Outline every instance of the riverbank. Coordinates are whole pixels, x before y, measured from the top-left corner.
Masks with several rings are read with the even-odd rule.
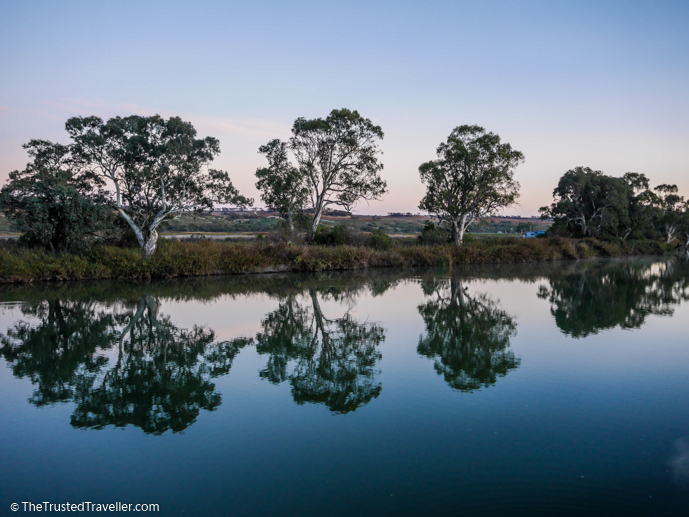
[[[165,278],[177,277],[297,271],[308,272],[362,269],[380,267],[400,267],[445,266],[463,264],[500,264],[538,262],[599,257],[614,257],[634,255],[661,255],[671,251],[674,246],[654,241],[606,242],[590,239],[566,239],[557,237],[545,239],[502,238],[481,240],[458,246],[444,245],[440,246],[400,245],[381,250],[360,246],[338,246],[334,247],[283,243],[198,241],[194,242],[161,241],[155,256],[148,260],[142,258],[138,249],[99,245],[87,254],[52,253],[13,246],[0,247],[0,283],[110,279]]]

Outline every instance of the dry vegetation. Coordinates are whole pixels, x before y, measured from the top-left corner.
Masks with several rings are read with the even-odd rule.
[[[672,247],[654,241],[618,242],[604,242],[591,239],[568,239],[555,237],[547,239],[498,238],[479,240],[460,246],[443,245],[427,246],[406,243],[396,245],[386,250],[377,250],[369,247],[348,245],[336,246],[297,245],[288,243],[238,242],[216,242],[208,241],[186,242],[163,241],[156,255],[149,259],[143,259],[138,249],[99,245],[87,254],[52,253],[24,248],[12,243],[5,243],[0,250],[0,283],[19,282],[133,278],[164,278],[226,274],[240,274],[285,271],[322,271],[363,269],[372,267],[449,266],[456,264],[489,264],[522,263],[585,258],[668,253]]]

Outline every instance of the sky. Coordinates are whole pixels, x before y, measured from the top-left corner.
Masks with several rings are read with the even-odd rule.
[[[583,1],[298,1],[65,1],[1,0],[0,13],[0,185],[12,170],[24,168],[28,158],[21,145],[34,138],[69,143],[63,124],[71,116],[177,115],[192,123],[200,135],[219,138],[222,150],[212,167],[226,170],[242,194],[260,199],[254,185],[256,168],[267,165],[257,148],[273,138],[288,139],[294,119],[325,117],[333,109],[354,109],[383,128],[383,175],[390,191],[379,201],[357,204],[357,213],[416,212],[424,192],[417,166],[436,157],[436,147],[459,125],[478,124],[525,154],[525,161],[514,173],[521,186],[518,205],[505,209],[505,214],[535,216],[539,207],[550,203],[558,179],[569,169],[583,165],[616,177],[630,171],[646,173],[652,184],[673,183],[689,198],[689,1]]]

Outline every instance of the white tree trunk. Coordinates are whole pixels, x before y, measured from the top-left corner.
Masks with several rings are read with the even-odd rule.
[[[452,239],[453,243],[458,245],[462,244],[465,232],[468,226],[467,222],[468,214],[464,214],[460,219],[459,224],[456,220],[452,220]]]
[[[288,209],[288,219],[287,217],[288,229],[290,235],[293,235],[294,233],[293,211],[292,207],[291,206]]]
[[[157,248],[158,236],[156,228],[161,223],[164,218],[156,219],[149,229],[148,235],[144,235],[144,233],[127,213],[122,208],[118,208],[119,212],[129,225],[135,234],[138,243],[145,258],[150,258],[155,252]]]
[[[157,248],[158,236],[158,232],[154,229],[149,232],[148,238],[145,241],[142,247],[142,251],[145,258],[150,258],[155,252]]]
[[[324,204],[322,196],[317,202],[314,208],[314,217],[309,235],[309,240],[313,241],[324,210]]]

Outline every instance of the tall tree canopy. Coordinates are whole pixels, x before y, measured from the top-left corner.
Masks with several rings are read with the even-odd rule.
[[[553,193],[554,201],[550,206],[539,209],[543,217],[552,217],[556,224],[563,226],[573,235],[580,237],[621,236],[619,230],[629,226],[629,209],[630,187],[625,179],[606,176],[602,172],[579,166],[566,172],[560,179]]]
[[[499,136],[493,133],[487,133],[483,127],[464,125],[454,129],[445,142],[441,143],[437,149],[438,160],[423,163],[419,168],[422,183],[426,184],[426,194],[419,204],[420,209],[436,215],[440,221],[450,225],[452,240],[455,244],[460,244],[467,228],[476,218],[489,215],[501,208],[511,205],[518,196],[519,185],[513,178],[515,166],[524,161],[523,153],[513,149],[508,143],[501,143]]]
[[[658,201],[658,196],[653,193],[649,188],[650,183],[647,177],[643,173],[629,172],[624,174],[623,179],[626,181],[629,188],[629,198],[628,217],[624,218],[621,224],[621,237],[625,239],[630,236],[637,238],[648,236],[652,237],[655,207]]]
[[[298,167],[306,175],[314,217],[309,237],[313,238],[325,208],[333,205],[340,206],[347,210],[351,210],[357,201],[377,199],[385,193],[387,184],[379,175],[383,167],[378,158],[381,153],[378,144],[383,137],[383,130],[355,111],[342,109],[334,110],[324,119],[320,118],[309,120],[298,118],[294,123],[289,145],[295,156]]]
[[[680,227],[680,234],[682,237],[684,251],[687,258],[689,258],[689,201],[685,201],[683,206],[682,217]]]
[[[267,144],[259,148],[259,152],[265,155],[270,165],[266,168],[259,168],[256,172],[257,181],[256,187],[261,193],[261,198],[269,208],[278,211],[286,220],[290,234],[294,232],[294,225],[293,218],[295,213],[303,209],[307,201],[309,192],[303,171],[293,166],[289,161],[287,144],[275,138]]]
[[[113,209],[103,188],[103,181],[84,167],[84,163],[72,153],[71,147],[42,140],[32,140],[23,146],[31,159],[24,170],[10,172],[8,183],[0,191],[0,208],[22,234],[22,240],[29,244],[44,247],[52,251],[81,250],[96,238],[110,235],[115,229]]]
[[[678,194],[678,189],[676,185],[663,184],[654,188],[658,193],[658,200],[657,204],[658,208],[656,220],[668,243],[673,241],[678,230],[682,228],[685,218],[686,204],[683,197]]]
[[[251,200],[239,195],[226,172],[205,168],[220,151],[218,139],[210,137],[198,140],[193,125],[176,116],[166,120],[156,114],[150,117],[134,116],[113,118],[105,122],[97,117],[74,117],[67,121],[66,128],[75,143],[74,150],[87,165],[93,173],[110,182],[115,191],[115,202],[118,211],[133,230],[145,256],[151,256],[156,250],[158,237],[157,228],[166,220],[182,212],[210,210],[216,202],[241,205],[250,204]]]

